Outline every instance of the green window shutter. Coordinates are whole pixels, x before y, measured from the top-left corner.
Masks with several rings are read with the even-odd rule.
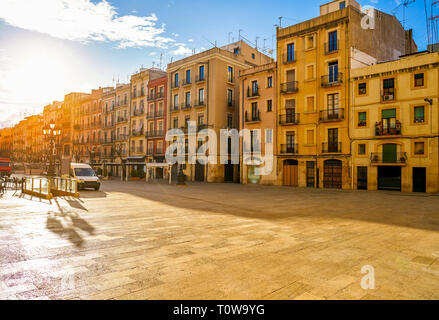
[[[424,118],[424,107],[415,107],[415,118]]]
[[[366,118],[366,112],[360,112],[359,115],[359,119],[360,121],[364,121],[368,120]]]
[[[397,152],[397,145],[395,144],[385,144],[382,146],[383,154],[383,162],[386,163],[395,163],[397,159],[396,160]]]
[[[385,110],[382,110],[382,119],[385,119],[396,118],[396,109],[389,109]]]

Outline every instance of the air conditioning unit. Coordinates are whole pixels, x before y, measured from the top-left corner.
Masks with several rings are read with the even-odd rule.
[[[390,101],[394,100],[394,95],[390,94],[391,95],[384,95],[383,98],[384,101]]]

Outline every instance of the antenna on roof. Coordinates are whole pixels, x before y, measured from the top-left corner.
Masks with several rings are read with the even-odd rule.
[[[202,36],[204,40],[205,40],[211,44],[212,46],[216,47],[216,40],[215,43],[211,42],[210,40],[203,36]]]
[[[239,30],[239,34],[238,41],[241,41],[241,32],[244,30],[240,29]]]
[[[161,53],[160,56],[160,69],[162,69],[162,65],[163,53]]]
[[[282,17],[277,18],[279,19],[279,27],[282,28],[282,19],[285,17],[280,16]]]
[[[231,38],[231,36],[233,33],[234,32],[229,32],[228,35],[228,44],[232,43],[230,42]]]
[[[258,49],[258,39],[261,38],[257,36],[255,40],[255,47],[257,51]]]

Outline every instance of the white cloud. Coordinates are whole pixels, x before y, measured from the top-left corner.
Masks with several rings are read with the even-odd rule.
[[[160,47],[165,48],[174,42],[172,38],[161,36],[165,32],[164,25],[157,26],[158,17],[153,13],[147,17],[143,17],[132,15],[119,16],[115,8],[104,0],[94,4],[89,0],[20,0],[0,0],[0,18],[10,25],[20,28],[46,34],[57,38],[83,42],[96,41],[102,42],[107,41],[116,42],[120,48],[133,47]]]
[[[171,55],[182,56],[188,55],[192,54],[192,50],[186,47],[186,45],[182,43],[176,43],[177,49],[171,51],[170,53]]]
[[[195,41],[193,39],[189,39],[188,42],[192,42],[191,43]]]

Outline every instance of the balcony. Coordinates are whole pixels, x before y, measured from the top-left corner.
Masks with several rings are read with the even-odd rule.
[[[197,75],[196,78],[196,82],[198,83],[206,81],[206,78],[204,74],[200,74],[202,75]]]
[[[198,124],[197,127],[197,132],[198,132],[200,131],[208,128],[208,125],[206,124]]]
[[[300,114],[296,113],[293,113],[289,114],[279,115],[279,125],[295,125],[299,124],[300,118]]]
[[[385,164],[400,165],[404,165],[406,164],[408,159],[407,156],[406,152],[397,152],[395,153],[386,154],[384,153],[371,153],[371,157],[370,157],[372,165],[373,164]]]
[[[127,141],[128,139],[128,135],[122,134],[120,134],[114,138],[114,141],[120,142],[121,141]]]
[[[280,153],[281,154],[297,154],[298,152],[298,144],[281,144]]]
[[[106,139],[101,139],[103,140],[101,144],[105,145],[109,145],[113,144],[114,140],[114,138],[112,137],[110,137]]]
[[[341,73],[335,73],[333,74],[321,76],[321,86],[324,87],[329,87],[341,85],[343,82],[343,74]]]
[[[183,79],[182,84],[182,86],[187,86],[192,84],[191,79]]]
[[[118,116],[117,121],[118,124],[123,123],[128,121],[128,119],[124,117],[119,117]]]
[[[150,130],[145,133],[145,137],[148,138],[156,138],[163,137],[164,135],[164,130]]]
[[[298,81],[294,81],[290,82],[282,83],[280,86],[280,92],[283,94],[293,93],[297,93],[298,91]]]
[[[282,62],[284,65],[296,62],[296,51],[294,51],[292,55],[283,54],[282,58]]]
[[[192,106],[190,102],[185,102],[187,103],[183,104],[182,103],[181,110],[186,111],[192,109]]]
[[[137,98],[137,93],[135,90],[132,94],[132,98]]]
[[[154,112],[148,112],[146,115],[146,119],[154,119],[155,117],[155,116]]]
[[[156,99],[156,94],[149,94],[147,98],[149,101],[152,101]]]
[[[171,89],[175,89],[180,87],[180,86],[179,82],[172,82],[171,85]]]
[[[170,106],[170,112],[178,112],[179,110],[179,106],[177,105],[173,105],[175,106]]]
[[[252,88],[248,87],[247,93],[247,97],[248,99],[257,98],[259,97],[259,91],[258,87],[254,88]]]
[[[259,122],[261,121],[260,116],[260,110],[257,110],[257,111],[249,115],[247,111],[245,113],[245,122],[248,123],[254,123]]]
[[[143,88],[140,92],[139,97],[144,97],[145,96],[145,92]]]
[[[319,118],[320,122],[324,122],[339,121],[344,120],[344,108],[335,108],[337,109],[332,109],[324,110],[320,111],[320,115]]]
[[[162,118],[164,117],[164,113],[163,110],[159,110],[159,111],[155,113],[155,118]]]
[[[337,42],[326,42],[325,45],[325,53],[326,55],[338,52],[339,48],[339,41],[335,41]]]
[[[75,124],[73,127],[74,130],[80,130],[81,128],[79,124]]]
[[[144,132],[144,130],[142,129],[138,130],[132,130],[132,136],[136,137],[143,136]]]
[[[402,123],[398,120],[396,120],[395,124],[387,127],[384,127],[382,122],[380,122],[375,124],[375,135],[378,136],[394,136],[401,135]]]
[[[381,92],[381,102],[384,103],[388,102],[392,102],[396,100],[396,93],[394,88],[390,88],[392,89],[386,89],[386,90]]]
[[[194,107],[197,108],[205,107],[206,105],[205,100],[198,100],[194,103]]]
[[[142,147],[137,147],[136,152],[136,153],[141,154],[144,152],[144,148]]]
[[[144,108],[139,108],[141,109],[135,109],[133,112],[133,116],[139,116],[143,115],[145,111]]]
[[[158,92],[157,94],[156,92],[155,99],[158,100],[163,99],[164,97],[164,93],[162,92]]]
[[[340,142],[336,143],[322,143],[322,153],[341,153],[342,151],[342,143]]]
[[[154,154],[153,149],[148,149],[147,151],[147,155],[150,156],[152,156]]]

